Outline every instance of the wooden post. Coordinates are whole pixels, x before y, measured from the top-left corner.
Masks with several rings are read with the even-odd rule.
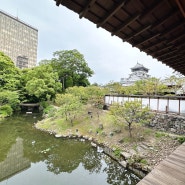
[[[159,110],[159,96],[157,99],[157,113]]]
[[[180,97],[179,100],[179,110],[178,114],[180,115]]]
[[[168,96],[167,100],[166,113],[166,114],[169,113],[169,98]]]

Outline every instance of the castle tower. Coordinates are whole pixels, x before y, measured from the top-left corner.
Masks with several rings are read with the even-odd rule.
[[[137,62],[137,64],[135,66],[131,68],[131,72],[132,72],[129,76],[128,78],[121,78],[121,79],[120,83],[124,86],[128,86],[132,85],[137,81],[146,79],[150,77],[150,75],[148,75],[148,73],[149,69],[145,67],[141,64]]]

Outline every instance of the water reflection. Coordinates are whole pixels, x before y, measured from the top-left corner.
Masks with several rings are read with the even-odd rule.
[[[42,184],[49,185],[51,184],[74,185],[78,184],[83,185],[87,184],[90,185],[98,184],[105,185],[110,184],[114,185],[129,184],[136,184],[139,179],[131,173],[118,165],[118,164],[105,155],[97,152],[95,148],[92,148],[89,142],[80,142],[77,140],[65,140],[48,135],[33,128],[34,116],[16,116],[0,122],[0,185],[36,185]]]

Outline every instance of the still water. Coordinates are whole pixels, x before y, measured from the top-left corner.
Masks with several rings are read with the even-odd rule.
[[[4,120],[0,122],[0,185],[111,185],[119,185],[136,184],[139,180],[139,178],[129,171],[123,168],[114,161],[104,154],[96,151],[96,149],[91,146],[89,142],[83,142],[75,140],[56,138],[48,134],[35,129],[32,124],[41,118],[38,114],[28,115],[20,114]]]

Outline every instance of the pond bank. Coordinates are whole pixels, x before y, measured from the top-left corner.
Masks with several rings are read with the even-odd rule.
[[[48,132],[58,138],[77,138],[81,140],[89,140],[93,146],[102,151],[113,158],[121,164],[122,166],[132,170],[138,175],[142,177],[152,170],[162,160],[172,153],[180,144],[176,139],[176,135],[172,135],[158,132],[154,130],[146,128],[141,127],[133,128],[133,135],[138,136],[132,139],[126,136],[128,131],[124,128],[119,128],[114,125],[109,125],[107,120],[102,119],[107,115],[107,111],[101,111],[98,118],[94,117],[87,119],[80,124],[74,125],[72,127],[68,125],[68,127],[62,130],[60,125],[56,126],[58,124],[58,119],[53,118],[47,118],[35,124],[35,127],[40,130]],[[86,125],[91,125],[90,127]]]

